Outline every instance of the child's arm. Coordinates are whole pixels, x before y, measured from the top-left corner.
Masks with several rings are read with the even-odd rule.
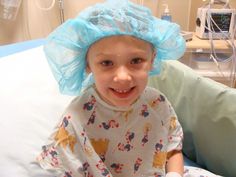
[[[166,171],[167,173],[166,177],[179,177],[183,176],[184,166],[183,160],[183,156],[181,151],[170,151],[172,152],[168,153],[168,159],[166,167]]]

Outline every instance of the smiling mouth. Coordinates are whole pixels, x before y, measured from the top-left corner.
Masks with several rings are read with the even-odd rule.
[[[111,88],[112,92],[116,95],[120,97],[126,97],[130,95],[128,94],[132,94],[131,93],[134,89],[136,87],[132,87],[128,89],[119,89]]]

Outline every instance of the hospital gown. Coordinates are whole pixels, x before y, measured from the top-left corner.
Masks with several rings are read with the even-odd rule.
[[[175,150],[181,150],[182,146],[183,132],[173,109],[164,95],[155,89],[147,87],[141,96],[137,99],[135,103],[128,107],[115,107],[108,104],[101,99],[94,88],[90,86],[84,93],[73,100],[64,113],[60,122],[55,128],[55,132],[51,136],[47,145],[42,147],[42,152],[37,159],[43,169],[57,170],[59,177],[121,177],[160,177],[165,176],[165,167],[167,160],[168,152]]]

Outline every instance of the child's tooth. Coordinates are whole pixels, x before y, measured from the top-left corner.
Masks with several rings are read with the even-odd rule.
[[[121,93],[125,93],[129,90],[116,90],[117,92]]]

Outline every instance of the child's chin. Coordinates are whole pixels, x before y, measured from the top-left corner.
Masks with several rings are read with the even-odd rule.
[[[135,101],[134,99],[134,101],[128,100],[123,100],[125,101],[113,102],[114,107],[115,106],[120,107],[128,107],[132,105]]]
[[[123,108],[128,107],[132,104],[126,104],[128,103],[124,104],[113,104],[117,107],[125,107]]]

